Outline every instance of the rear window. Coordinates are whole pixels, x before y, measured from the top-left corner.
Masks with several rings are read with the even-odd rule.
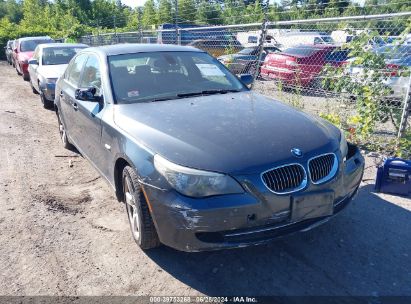
[[[74,56],[77,52],[84,48],[85,47],[54,47],[50,48],[44,48],[43,50],[42,61],[43,65],[53,65],[68,64],[69,62]]]
[[[338,51],[333,51],[326,54],[325,59],[326,61],[330,61],[337,62],[346,61],[348,58],[349,50],[336,50]]]
[[[318,51],[318,49],[311,47],[301,46],[299,47],[293,47],[285,49],[283,53],[288,55],[297,56],[306,56],[306,57],[310,56],[317,51]]]
[[[334,43],[334,41],[331,36],[321,36],[322,39],[325,43],[330,44]]]
[[[246,48],[242,50],[238,53],[240,54],[245,55],[256,55],[258,52],[258,48]]]
[[[26,40],[21,42],[20,47],[20,51],[25,52],[27,52],[34,51],[38,44],[50,43],[54,41],[53,40],[47,39],[42,39],[40,40]]]

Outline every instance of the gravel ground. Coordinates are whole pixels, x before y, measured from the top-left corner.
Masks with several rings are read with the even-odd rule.
[[[411,295],[411,199],[372,193],[375,170],[372,160],[367,159],[368,168],[363,183],[358,196],[349,208],[330,222],[309,232],[284,238],[269,245],[231,250],[190,254],[179,252],[164,246],[148,252],[141,251],[133,241],[129,229],[124,206],[116,201],[111,190],[89,163],[80,156],[63,148],[59,139],[55,114],[42,108],[39,97],[32,93],[29,85],[16,75],[15,71],[3,62],[0,67],[0,295],[9,295],[236,295]]]

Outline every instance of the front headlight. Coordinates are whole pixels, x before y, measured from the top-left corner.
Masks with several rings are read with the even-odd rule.
[[[344,134],[343,131],[340,130],[341,135],[340,136],[340,149],[342,157],[345,162],[346,158],[348,151],[348,144],[347,142]]]
[[[181,166],[173,163],[169,161],[157,154],[154,157],[154,165],[156,169],[168,182],[175,190],[187,196],[194,197],[205,197],[215,195],[240,193],[244,192],[240,184],[228,175],[194,169]]]
[[[55,84],[57,80],[56,78],[47,78],[46,81],[46,83],[51,84]]]

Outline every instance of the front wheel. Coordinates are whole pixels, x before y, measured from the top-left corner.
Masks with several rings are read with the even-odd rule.
[[[57,117],[58,121],[60,138],[61,138],[64,148],[71,150],[72,150],[73,147],[68,138],[67,135],[64,124],[63,123],[59,112],[57,110]]]
[[[17,75],[21,76],[23,74],[18,70],[17,63],[15,66]]]
[[[54,102],[49,100],[45,98],[44,93],[41,92],[41,88],[40,91],[40,98],[44,108],[47,109],[51,109],[53,107],[54,103]]]
[[[145,250],[157,247],[161,244],[160,243],[150,212],[149,207],[141,186],[138,180],[138,176],[134,169],[127,165],[123,170],[122,179],[124,198],[127,213],[133,238],[140,248]]]
[[[29,82],[33,93],[35,94],[39,94],[39,93],[34,87],[32,83],[31,78]]]

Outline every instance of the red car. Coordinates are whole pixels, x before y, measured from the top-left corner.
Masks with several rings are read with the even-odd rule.
[[[343,50],[331,45],[301,45],[286,49],[280,53],[272,53],[267,55],[261,68],[261,76],[265,78],[273,78],[278,80],[287,85],[302,86],[308,86],[315,80],[325,65],[330,64],[333,66],[340,66],[345,63],[348,58],[349,50]]]
[[[18,75],[23,75],[24,80],[28,81],[30,77],[28,70],[28,61],[32,58],[35,48],[40,44],[47,43],[51,43],[55,41],[51,38],[46,36],[44,37],[29,37],[21,38],[17,40],[14,46],[13,55],[13,62],[14,60],[16,70]]]

